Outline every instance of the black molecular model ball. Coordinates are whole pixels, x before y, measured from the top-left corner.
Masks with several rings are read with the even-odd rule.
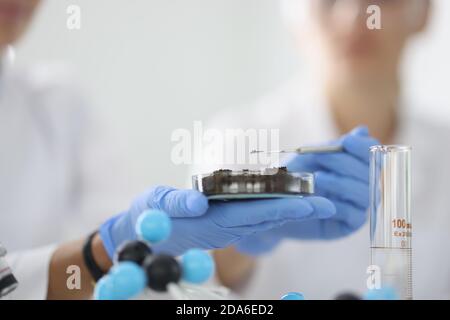
[[[361,300],[361,297],[353,293],[349,292],[345,292],[340,294],[335,297],[335,300]]]
[[[162,254],[157,256],[150,256],[146,258],[143,264],[144,269],[146,273],[148,281],[148,287],[158,292],[162,292],[167,291],[167,285],[170,283],[178,283],[181,278],[182,272],[181,267],[177,260],[171,256]]]
[[[146,243],[142,241],[137,240],[135,241],[130,241],[123,244],[119,249],[116,258],[118,262],[126,261],[130,261],[142,265],[146,257],[152,254],[152,250]]]

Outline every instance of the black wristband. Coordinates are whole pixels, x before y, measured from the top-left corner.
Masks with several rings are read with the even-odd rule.
[[[83,258],[86,266],[95,282],[97,282],[100,278],[104,276],[105,272],[103,272],[96,262],[93,256],[92,249],[92,242],[94,237],[98,232],[99,231],[95,231],[89,236],[83,246],[82,252],[83,254]]]

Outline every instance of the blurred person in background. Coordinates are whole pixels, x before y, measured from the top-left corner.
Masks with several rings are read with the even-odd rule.
[[[11,266],[20,282],[30,281],[26,297],[44,298],[47,290],[48,263],[55,248],[52,243],[84,235],[87,230],[92,230],[113,213],[128,203],[130,197],[129,182],[126,175],[121,175],[118,146],[109,142],[103,134],[102,119],[96,117],[67,68],[61,64],[42,64],[24,68],[14,67],[14,45],[26,32],[41,1],[37,0],[0,0],[0,50],[2,57],[0,72],[0,240],[11,253]],[[32,253],[21,251],[36,248]]]
[[[2,151],[0,159],[0,240],[13,253],[5,257],[6,251],[2,245],[0,252],[0,295],[10,293],[13,284],[10,269],[20,284],[7,298],[30,299],[74,299],[89,298],[93,290],[93,282],[99,280],[111,267],[114,254],[124,242],[138,238],[135,227],[139,216],[148,209],[162,210],[172,218],[172,232],[166,241],[152,245],[152,252],[162,252],[177,256],[192,248],[209,249],[224,248],[249,235],[272,229],[289,221],[326,220],[336,213],[334,205],[324,197],[311,197],[303,199],[271,199],[238,203],[209,203],[204,195],[194,190],[179,190],[170,187],[158,186],[150,189],[139,196],[128,207],[126,181],[117,179],[119,170],[113,164],[121,154],[104,156],[108,144],[94,144],[96,132],[90,130],[99,123],[89,121],[90,109],[64,71],[47,66],[20,70],[11,65],[14,53],[12,47],[25,32],[39,4],[40,0],[0,0],[0,50],[5,57],[0,76],[0,147]],[[346,156],[352,159],[373,144],[374,139],[368,137],[366,130],[362,129],[346,135],[342,140],[349,152]],[[68,286],[68,266],[79,266],[80,288],[72,289]],[[125,205],[129,208],[114,216],[110,216]],[[67,242],[65,240],[76,236],[78,240]],[[127,199],[127,203],[120,203],[119,199]],[[96,231],[86,236],[88,230]],[[6,267],[6,259],[11,268]]]
[[[413,245],[413,285],[415,298],[436,299],[450,298],[450,255],[440,250],[450,239],[450,203],[446,185],[450,178],[450,152],[445,147],[450,136],[450,127],[422,118],[410,111],[416,102],[401,94],[403,82],[401,72],[403,55],[409,43],[427,27],[432,3],[428,0],[400,0],[384,1],[352,0],[287,0],[282,2],[283,14],[298,46],[307,56],[316,73],[309,90],[305,90],[299,81],[295,79],[263,98],[253,106],[226,111],[210,122],[208,128],[280,128],[280,148],[291,148],[334,139],[357,125],[366,125],[373,136],[385,144],[407,144],[413,147],[412,177]],[[331,241],[323,241],[309,232],[314,226],[293,224],[268,232],[248,237],[232,247],[215,252],[219,280],[224,284],[235,289],[246,298],[277,298],[289,291],[301,291],[310,299],[329,299],[344,291],[366,292],[367,268],[370,264],[368,223],[361,229],[355,228],[349,237],[342,238],[347,232],[326,235]],[[334,202],[338,216],[365,214],[369,201],[357,202],[367,195],[368,171],[356,178],[363,183],[360,188],[329,188],[330,180],[325,167],[316,169],[316,192]],[[381,8],[382,30],[369,30],[366,23],[368,17],[367,9],[370,4],[377,4]],[[301,165],[301,155],[285,161],[293,170],[308,171],[308,167]],[[207,165],[194,169],[194,173],[208,173],[213,167]],[[314,225],[326,233],[324,225]],[[223,166],[234,170],[242,167]]]

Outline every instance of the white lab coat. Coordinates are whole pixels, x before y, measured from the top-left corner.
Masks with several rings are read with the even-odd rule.
[[[0,74],[0,239],[9,252],[7,258],[20,285],[10,298],[37,299],[45,298],[47,287],[48,264],[55,247],[54,243],[86,235],[95,229],[105,219],[127,206],[130,198],[128,191],[129,184],[124,177],[118,175],[118,155],[105,140],[98,139],[101,121],[92,120],[92,112],[64,66],[58,64],[20,69],[4,65]]]
[[[413,184],[412,190],[413,232],[413,275],[414,295],[416,299],[425,298],[450,299],[450,252],[446,246],[450,241],[450,199],[448,192],[450,153],[449,145],[450,127],[439,125],[413,115],[405,107],[401,121],[401,126],[395,139],[397,143],[413,146],[412,161]],[[369,264],[369,235],[367,223],[364,227],[349,237],[334,241],[301,241],[285,240],[275,251],[258,259],[258,266],[247,287],[242,293],[244,298],[261,299],[259,298],[277,299],[289,291],[301,291],[310,299],[331,299],[337,294],[347,290],[362,293],[366,291],[366,269]],[[280,148],[286,148],[325,142],[338,137],[338,132],[329,112],[317,94],[302,92],[294,81],[264,98],[255,105],[224,112],[213,119],[205,128],[241,128],[245,129],[280,128]],[[210,172],[218,166],[204,165],[194,167],[193,174]],[[242,168],[246,166],[229,166],[225,168]]]

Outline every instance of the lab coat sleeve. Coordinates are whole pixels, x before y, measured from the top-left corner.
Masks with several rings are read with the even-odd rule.
[[[49,273],[49,266],[52,255],[56,248],[56,245],[51,245],[27,251],[8,254],[6,258],[14,275],[20,284],[18,286],[13,292],[6,296],[6,299],[21,300],[44,300],[47,296]]]

